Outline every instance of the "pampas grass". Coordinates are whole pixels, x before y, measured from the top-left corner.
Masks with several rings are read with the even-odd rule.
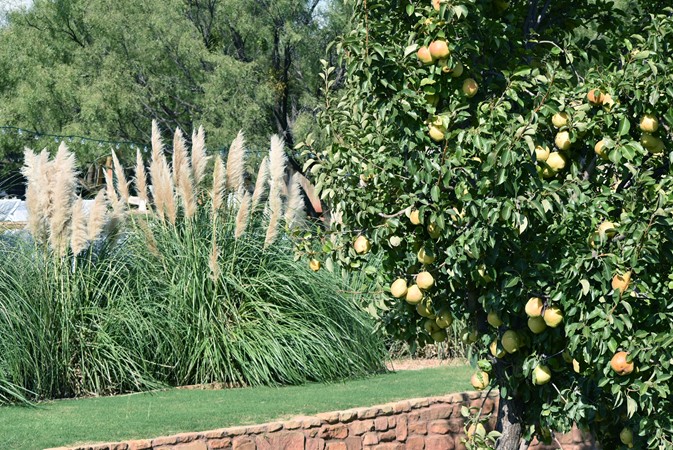
[[[188,162],[184,139],[182,131],[178,128],[176,128],[173,139],[173,155],[172,162],[173,182],[176,187],[180,185],[180,178],[185,172],[189,173],[189,169],[185,170],[185,166]]]
[[[40,207],[40,203],[41,199],[48,196],[46,190],[47,186],[42,181],[43,174],[47,168],[45,167],[48,162],[44,156],[48,156],[44,150],[38,157],[31,149],[26,148],[24,154],[24,165],[21,171],[27,181],[26,198],[26,205],[28,212],[28,219],[27,228],[37,241],[45,239],[47,234],[46,221],[46,209]]]
[[[150,166],[150,175],[152,182],[153,194],[153,198],[157,213],[162,220],[167,217],[172,224],[175,224],[176,216],[176,209],[174,195],[174,186],[169,167],[164,154],[158,124],[154,120],[152,123],[152,156]]]
[[[252,200],[251,211],[254,212],[256,211],[257,207],[263,199],[266,190],[266,186],[268,179],[269,172],[268,167],[269,163],[268,156],[265,156],[261,162],[258,171],[256,180],[255,185],[252,196]]]
[[[225,171],[226,171],[223,160],[220,155],[217,155],[215,160],[213,174],[213,184],[211,192],[211,197],[213,216],[215,216],[222,206],[224,201],[225,189],[226,184]]]
[[[87,239],[90,241],[95,241],[100,235],[106,223],[107,211],[107,207],[105,195],[105,190],[101,189],[97,194],[90,208],[87,229]]]
[[[75,195],[75,191],[77,184],[77,174],[75,166],[75,158],[73,153],[69,152],[65,143],[61,143],[58,151],[50,167],[51,195],[52,201],[50,210],[49,225],[49,240],[52,247],[59,255],[63,256],[67,248],[72,204],[74,203]]]
[[[136,154],[135,181],[135,185],[137,193],[138,198],[145,203],[147,208],[149,201],[147,185],[147,180],[144,163],[142,157],[141,153],[139,149],[137,149]]]
[[[226,167],[226,178],[227,188],[234,193],[240,194],[240,192],[244,187],[245,167],[246,157],[245,142],[243,133],[241,130],[232,143],[229,150]]]
[[[301,192],[301,187],[299,179],[300,173],[294,173],[290,179],[287,189],[288,193],[287,206],[285,213],[285,221],[289,229],[290,228],[297,227],[301,225],[305,216],[304,203],[304,199]]]
[[[194,186],[195,192],[199,193],[203,180],[208,162],[210,158],[206,153],[205,142],[205,132],[202,126],[200,126],[197,132],[192,132],[192,140],[191,163]]]
[[[84,210],[82,198],[78,197],[73,206],[71,219],[72,227],[70,242],[70,244],[73,255],[77,256],[88,246],[87,218]]]
[[[251,200],[251,196],[249,192],[246,192],[241,202],[236,218],[236,222],[235,233],[234,235],[236,239],[240,238],[243,234],[246,228],[248,221],[248,217],[250,212]]]
[[[283,214],[283,202],[282,195],[286,188],[284,180],[287,157],[284,150],[284,141],[279,137],[275,135],[271,139],[271,147],[269,157],[269,166],[270,184],[268,206],[270,211],[270,215],[265,238],[265,246],[271,245],[275,240],[278,234],[281,218]]]
[[[117,179],[117,189],[124,203],[128,203],[130,195],[128,184],[123,168],[114,150],[112,150],[111,154],[113,161],[114,172]]]

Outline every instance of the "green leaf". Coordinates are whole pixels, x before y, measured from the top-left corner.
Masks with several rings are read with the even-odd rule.
[[[414,5],[410,3],[406,5],[406,11],[407,15],[411,16],[414,12]]]
[[[630,131],[631,125],[629,121],[626,117],[623,117],[621,121],[620,121],[618,133],[621,137],[622,136],[628,135],[629,131]]]

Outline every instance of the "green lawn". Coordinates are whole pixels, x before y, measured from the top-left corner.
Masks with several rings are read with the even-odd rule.
[[[245,424],[262,423],[282,418],[384,403],[407,398],[431,396],[469,390],[470,367],[461,365],[385,374],[363,379],[331,384],[311,384],[300,386],[275,388],[267,387],[221,390],[169,390],[150,393],[101,398],[47,402],[41,404],[36,408],[14,407],[0,407],[0,449],[34,449],[90,442],[116,441],[135,438],[145,438]]]

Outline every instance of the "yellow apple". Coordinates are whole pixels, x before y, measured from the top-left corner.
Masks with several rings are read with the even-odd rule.
[[[629,286],[631,277],[631,271],[628,271],[622,275],[617,274],[613,278],[611,284],[613,290],[619,290],[623,294]]]
[[[463,73],[464,71],[464,67],[462,63],[463,62],[457,61],[454,66],[451,72],[451,77],[456,78],[460,77]]]
[[[573,367],[573,371],[579,374],[580,372],[580,366],[579,362],[575,359],[573,359],[572,362]]]
[[[652,115],[648,114],[642,117],[639,125],[641,130],[646,133],[653,133],[657,131],[658,127],[658,119]]]
[[[619,435],[620,439],[620,440],[623,444],[627,445],[628,449],[633,447],[633,433],[630,429],[625,427],[621,431]]]
[[[560,153],[556,152],[552,152],[546,161],[547,166],[556,173],[564,169],[566,165],[566,158]]]
[[[489,346],[490,353],[495,357],[497,358],[501,358],[506,357],[507,353],[499,344],[497,340],[493,340]]]
[[[660,139],[650,134],[644,133],[641,137],[640,143],[647,151],[653,154],[658,154],[663,152],[665,146],[664,142]]]
[[[365,236],[361,235],[356,239],[356,240],[353,245],[353,246],[355,250],[358,254],[365,254],[371,249],[371,245],[369,241]]]
[[[434,283],[434,279],[432,275],[428,272],[427,271],[423,271],[417,275],[416,282],[416,283],[422,290],[426,290],[430,288]]]
[[[453,317],[449,311],[448,310],[444,310],[440,312],[436,318],[436,322],[439,327],[445,329],[443,328],[448,328],[453,322]]]
[[[532,380],[533,384],[538,385],[543,385],[549,382],[551,378],[551,371],[548,366],[539,365],[534,368],[532,376]]]
[[[486,436],[486,431],[485,427],[480,423],[475,424],[471,424],[466,431],[466,435],[469,439],[470,438],[476,434],[478,436]],[[496,0],[501,2],[504,0]]]
[[[420,218],[420,211],[418,210],[412,210],[409,216],[410,221],[413,225],[417,225],[421,223]]]
[[[436,258],[434,253],[431,249],[423,247],[418,251],[417,256],[417,258],[419,262],[425,265],[427,265],[432,264],[435,260]]]
[[[547,146],[543,147],[538,145],[535,149],[536,160],[539,162],[545,162],[549,158],[550,154],[549,146],[548,148]]]
[[[434,319],[429,319],[429,318],[424,321],[424,328],[427,333],[430,334],[434,333],[434,332],[439,330],[439,328],[436,323]]]
[[[469,78],[464,81],[462,88],[462,92],[469,98],[473,97],[477,93],[478,89],[478,85],[476,81],[471,78]]]
[[[561,150],[566,151],[570,149],[571,145],[570,135],[568,131],[561,131],[555,135],[555,144],[557,148]]]
[[[415,305],[419,303],[423,298],[423,294],[421,290],[418,286],[414,284],[408,288],[405,298],[408,303]]]
[[[470,381],[473,387],[478,390],[482,390],[488,387],[490,381],[488,372],[480,371],[473,374]]]
[[[512,330],[507,330],[503,335],[501,340],[502,346],[507,353],[514,353],[518,350],[520,346],[520,342],[518,334]]]
[[[605,160],[608,160],[608,156],[607,151],[605,148],[606,140],[602,139],[596,143],[594,149],[595,153],[601,158]]]
[[[591,89],[587,94],[587,98],[591,104],[596,105],[601,105],[605,102],[605,97],[603,93],[598,89]]]
[[[450,53],[447,42],[443,40],[437,40],[432,42],[429,46],[429,50],[431,55],[434,59],[440,59],[447,58]]]
[[[617,234],[617,230],[616,229],[615,224],[609,221],[604,221],[598,226],[597,231],[599,235],[603,235],[607,237],[607,238],[611,238],[615,236]]]
[[[447,339],[447,334],[445,330],[441,329],[442,330],[437,330],[431,333],[430,334],[432,338],[435,342],[442,342]]]
[[[407,293],[408,287],[407,289],[407,284],[406,280],[402,278],[399,278],[393,282],[390,287],[391,293],[395,298],[400,298],[404,297]]]
[[[547,326],[543,318],[539,316],[537,317],[529,317],[527,324],[530,330],[535,334],[539,334],[546,330]]]
[[[416,306],[416,310],[419,315],[423,317],[431,319],[435,319],[436,317],[430,303],[426,301],[421,301],[423,302],[419,302]]]
[[[439,96],[436,94],[427,94],[426,96],[425,94],[425,99],[430,105],[435,106],[438,104],[439,100]]]
[[[537,297],[533,297],[528,300],[525,306],[525,310],[526,314],[530,317],[538,317],[542,315],[542,310],[544,305],[542,300]]]
[[[430,223],[427,227],[428,234],[432,237],[431,238],[435,239],[439,238],[441,234],[441,230],[438,225],[434,223]]]
[[[312,271],[316,272],[320,270],[321,266],[321,262],[319,260],[315,259],[311,259],[309,262],[309,267]]]
[[[555,328],[559,326],[563,320],[563,315],[561,310],[557,307],[546,308],[543,317],[545,324],[550,327]]]
[[[431,139],[436,142],[440,142],[444,140],[445,138],[446,129],[444,126],[431,124],[429,126],[429,132],[428,132]]]
[[[434,60],[430,51],[427,46],[421,46],[417,52],[417,56],[418,58],[423,64],[428,65],[433,64]]]
[[[565,112],[558,112],[552,116],[552,123],[556,128],[560,128],[566,126],[569,122],[569,115]]]
[[[491,310],[488,314],[487,317],[487,322],[492,326],[496,328],[497,328],[503,324],[503,322],[495,311]]]

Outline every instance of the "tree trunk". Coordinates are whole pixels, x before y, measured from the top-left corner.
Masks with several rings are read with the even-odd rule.
[[[496,430],[502,434],[497,443],[497,450],[519,450],[521,441],[522,431],[522,414],[524,406],[523,402],[520,397],[503,398],[502,395],[499,400],[498,415]]]

